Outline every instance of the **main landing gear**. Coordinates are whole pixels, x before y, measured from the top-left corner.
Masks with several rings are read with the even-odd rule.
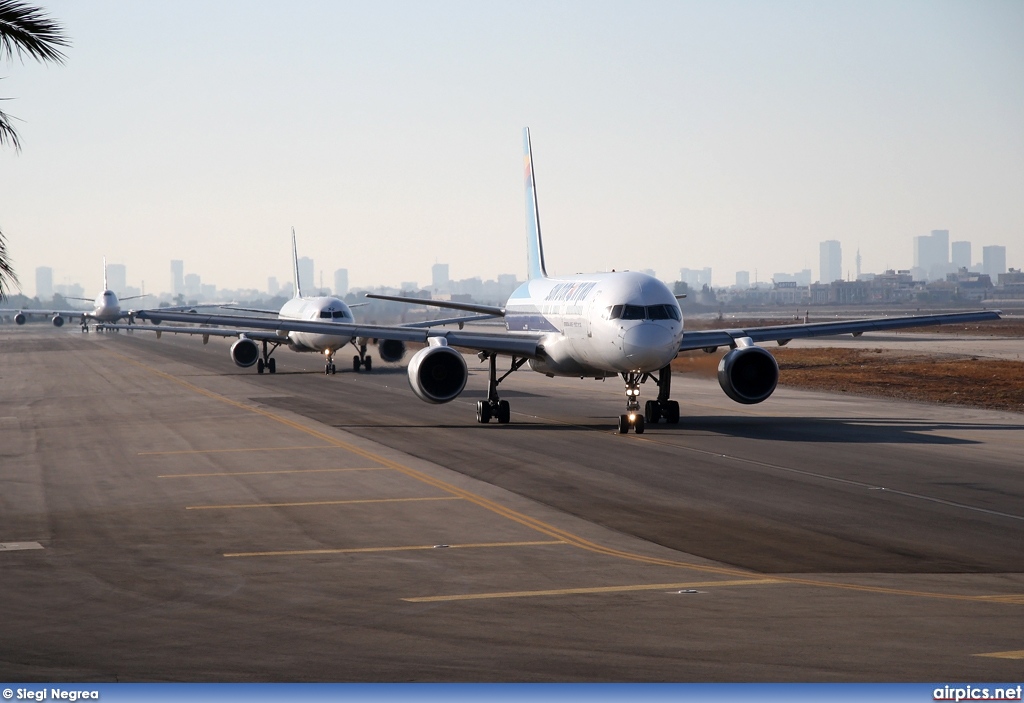
[[[366,354],[367,346],[365,343],[358,344],[353,340],[352,344],[358,349],[359,353],[358,355],[353,356],[353,372],[359,372],[361,367],[365,369],[368,372],[372,370],[372,356]]]
[[[496,360],[496,354],[481,352],[481,360],[487,359],[489,363],[489,374],[487,400],[477,401],[476,414],[477,423],[488,424],[493,416],[500,425],[510,422],[510,406],[508,401],[500,400],[497,391],[497,385],[509,375],[520,368],[528,360],[524,358],[518,359],[513,356],[509,370],[499,378],[497,377]]]
[[[626,396],[627,402],[626,413],[618,417],[618,433],[625,434],[632,428],[636,434],[644,433],[646,423],[657,424],[663,417],[667,424],[676,424],[679,420],[679,405],[677,401],[669,400],[671,385],[671,367],[666,365],[658,374],[632,372],[621,374],[626,384]],[[659,387],[658,399],[645,401],[644,414],[640,414],[639,393],[639,385],[649,378],[653,379]]]
[[[262,341],[262,355],[257,361],[257,373],[262,375],[265,371],[271,374],[276,373],[276,361],[271,356],[276,349],[278,345],[274,344],[268,350],[268,341]]]

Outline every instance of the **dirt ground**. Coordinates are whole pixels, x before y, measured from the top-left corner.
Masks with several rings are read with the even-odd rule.
[[[1024,321],[1018,318],[1004,319],[965,324],[947,325],[939,325],[909,329],[908,333],[958,334],[969,333],[1005,337],[1024,337]],[[749,318],[703,319],[686,318],[685,325],[688,329],[740,328],[744,327],[798,324],[804,322],[803,316],[762,318],[753,317]],[[833,316],[816,316],[812,313],[809,317],[810,322],[828,321],[838,319]],[[843,315],[851,320],[855,317]]]
[[[835,393],[847,393],[1020,412],[1024,412],[1024,362],[980,359],[976,357],[943,356],[892,351],[879,348],[865,350],[787,347],[769,349],[780,366],[780,384]],[[717,365],[726,350],[720,350],[712,355],[699,351],[681,354],[672,364],[673,371],[709,376],[716,376]]]

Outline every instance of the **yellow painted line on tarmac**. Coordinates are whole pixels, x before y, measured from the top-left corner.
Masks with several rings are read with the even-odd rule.
[[[357,467],[353,468],[346,468],[283,470],[275,470],[240,472],[217,472],[162,475],[157,476],[157,478],[184,478],[207,477],[242,476],[259,475],[288,474],[324,473],[339,472],[372,471],[380,471],[393,470],[387,467]]]
[[[733,586],[777,584],[785,582],[779,579],[742,579],[740,580],[726,580],[683,583],[666,583],[600,587],[592,587],[523,591],[496,592],[404,598],[402,600],[409,602],[444,602],[473,600],[575,595],[618,593],[659,590],[676,590]]]
[[[140,452],[136,454],[140,456],[183,455],[196,454],[227,453],[256,452],[290,451],[299,450],[324,449],[337,449],[338,447],[331,445],[309,445],[307,446],[275,447],[243,448],[231,448],[196,450],[183,450]]]
[[[421,482],[458,497],[523,526],[593,553],[636,562],[748,579],[756,575],[749,571],[732,567],[692,563],[674,559],[649,556],[601,545],[550,524],[507,507],[497,502],[365,449],[257,406],[243,403],[200,387],[117,352],[109,352],[114,356],[200,395],[257,415],[315,438],[329,446],[320,448],[336,447],[398,471]],[[1024,605],[1024,593],[983,596],[911,590],[795,577],[777,577],[778,582],[829,589],[918,598]]]
[[[976,654],[972,656],[1018,660],[1024,660],[1024,650],[1018,650],[1016,651],[997,652]]]
[[[441,496],[438,497],[402,498],[386,499],[369,499],[297,502],[220,505],[186,506],[186,510],[214,510],[260,508],[293,507],[301,507],[382,503],[418,502],[437,501],[462,500],[457,496]]]
[[[436,549],[483,549],[490,548],[565,545],[569,544],[560,540],[550,541],[531,541],[488,543],[440,545],[421,545],[386,547],[356,548],[330,548],[320,549],[225,553],[224,557],[261,557],[338,554],[376,553],[389,552],[431,550]]]

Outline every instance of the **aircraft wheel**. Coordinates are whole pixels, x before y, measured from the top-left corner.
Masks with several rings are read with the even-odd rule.
[[[485,401],[477,401],[476,413],[477,421],[478,423],[485,424],[489,423],[491,416],[491,409],[489,404]]]
[[[634,422],[634,430],[636,434],[643,434],[645,429],[645,421],[643,415],[636,415]]]
[[[497,410],[497,419],[498,423],[505,424],[509,423],[510,419],[510,406],[508,401],[503,400],[499,402]]]
[[[257,362],[257,373],[259,374],[263,374],[265,369],[265,363],[262,359],[258,359]]]
[[[360,357],[357,355],[353,357],[353,371],[358,372],[360,369],[361,364]]]
[[[276,373],[276,360],[272,358],[266,362],[266,366],[270,374]]]
[[[667,424],[677,424],[679,421],[680,410],[678,401],[667,401],[665,411],[665,416]]]
[[[368,372],[372,370],[372,356],[367,355],[363,363],[364,368]]]
[[[330,365],[330,373],[333,375],[337,374],[336,373],[336,365],[332,362]]]
[[[629,419],[627,415],[624,414],[619,416],[618,421],[618,434],[624,434],[628,433],[629,429]]]
[[[657,401],[649,400],[645,404],[645,411],[644,416],[647,422],[656,424],[660,420],[661,414],[661,408]]]

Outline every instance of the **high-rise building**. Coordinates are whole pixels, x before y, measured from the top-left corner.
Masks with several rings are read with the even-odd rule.
[[[120,295],[124,295],[127,286],[126,279],[126,267],[122,264],[107,264],[106,268],[107,288]]]
[[[298,284],[299,290],[295,295],[311,294],[315,286],[314,275],[314,261],[308,257],[300,257],[298,260],[298,269],[299,279]]]
[[[36,272],[36,296],[42,301],[52,299],[54,294],[53,283],[53,272],[51,267],[37,267]]]
[[[197,298],[201,293],[201,277],[197,274],[188,274],[184,276],[184,281],[183,294],[192,298]]]
[[[918,276],[926,280],[943,280],[950,269],[949,254],[949,230],[933,230],[930,235],[914,237],[914,269],[919,269]]]
[[[968,241],[951,242],[951,265],[957,269],[964,268],[971,269],[971,243]]]
[[[833,240],[828,240],[820,243],[820,255],[819,282],[824,283],[832,283],[833,281],[842,280],[842,265],[841,246],[839,241]]]
[[[702,289],[704,285],[711,286],[712,270],[709,266],[699,270],[686,268],[680,268],[680,280],[686,283],[690,290],[698,291]]]
[[[449,265],[437,263],[432,266],[432,288],[437,291],[442,292],[449,292],[450,285],[449,272]]]
[[[994,246],[986,246],[982,248],[983,256],[983,268],[982,273],[989,275],[992,281],[996,281],[999,274],[1006,274],[1006,250],[1005,246],[992,245]]]
[[[341,268],[343,269],[337,269],[334,274],[334,294],[339,297],[344,297],[349,291],[349,282],[347,269]]]
[[[749,271],[737,271],[735,277],[735,286],[740,289],[744,290],[750,288],[750,275]]]
[[[280,286],[277,278],[273,276],[268,277],[267,289],[270,296],[277,296],[280,290]]]
[[[171,292],[174,297],[184,294],[184,283],[183,260],[171,260],[170,264],[171,270]]]

